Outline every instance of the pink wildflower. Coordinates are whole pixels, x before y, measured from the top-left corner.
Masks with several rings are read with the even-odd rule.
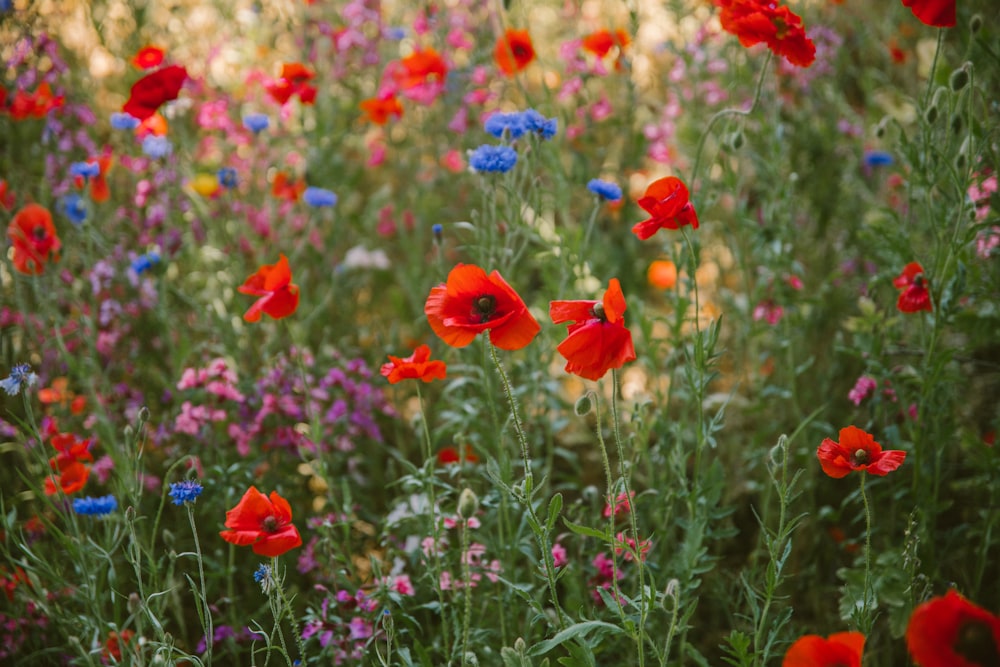
[[[857,407],[877,389],[877,381],[870,376],[862,375],[857,379],[856,383],[848,394],[848,397]]]

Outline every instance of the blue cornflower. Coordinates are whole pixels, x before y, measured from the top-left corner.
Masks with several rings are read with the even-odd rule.
[[[243,116],[243,126],[255,134],[257,134],[269,127],[269,118],[267,115],[259,113],[253,113]]]
[[[119,112],[111,113],[110,120],[111,128],[122,130],[133,130],[139,126],[141,121],[127,113]]]
[[[404,39],[406,36],[406,29],[402,27],[388,27],[383,30],[383,37],[388,40],[398,41]]]
[[[553,138],[557,132],[558,128],[558,120],[555,118],[548,119],[540,113],[533,109],[527,109],[523,114],[527,131],[535,132],[542,136],[542,138],[547,140]]]
[[[138,256],[132,261],[131,266],[132,270],[138,275],[140,275],[160,262],[160,255],[155,251],[151,251],[142,255]]]
[[[270,566],[264,564],[260,564],[253,574],[254,581],[261,585],[262,592],[266,594],[270,591],[274,583],[274,581],[271,575],[271,570]]]
[[[142,149],[145,154],[150,157],[156,159],[168,156],[172,153],[173,147],[170,141],[165,137],[153,135],[148,135],[143,140],[142,145]]]
[[[864,163],[866,167],[872,167],[889,166],[894,163],[894,158],[889,152],[873,150],[871,151],[865,151],[864,158]]]
[[[316,187],[307,187],[303,193],[302,198],[306,204],[315,207],[331,207],[335,205],[338,199],[336,194],[329,190]]]
[[[513,168],[517,161],[517,153],[513,148],[506,146],[482,145],[470,153],[469,158],[470,167],[477,172],[487,172],[504,173]]]
[[[11,368],[10,373],[8,377],[0,381],[0,389],[10,396],[15,396],[24,388],[33,386],[37,381],[37,375],[31,371],[30,365],[26,364],[17,364]]]
[[[118,506],[118,502],[113,495],[108,495],[103,497],[87,497],[74,499],[73,506],[75,512],[82,515],[105,516],[116,510]]]
[[[496,113],[487,118],[484,124],[484,130],[488,133],[497,138],[503,138],[505,130],[510,139],[516,139],[522,137],[528,130],[526,115],[517,111],[516,113]]]
[[[175,505],[182,505],[186,503],[194,503],[203,490],[202,485],[194,480],[183,480],[183,481],[170,484],[170,489],[169,493]]]
[[[76,193],[71,193],[64,196],[60,203],[60,209],[67,218],[75,225],[80,225],[85,222],[88,216],[88,208],[85,199]]]
[[[217,174],[219,184],[223,187],[229,189],[235,188],[238,184],[238,176],[236,170],[230,167],[224,167],[219,170]]]
[[[96,177],[100,175],[100,165],[96,162],[75,162],[70,165],[69,170],[70,176],[79,177],[86,179]]]
[[[435,223],[432,227],[432,233],[436,240],[440,240],[442,236],[443,232],[443,225],[439,223]]]
[[[609,201],[617,201],[621,199],[623,194],[621,188],[616,184],[612,182],[598,179],[591,179],[587,185],[587,189],[599,197]]]

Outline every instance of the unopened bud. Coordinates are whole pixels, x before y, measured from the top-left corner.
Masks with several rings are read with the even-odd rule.
[[[951,73],[949,80],[949,84],[952,90],[957,92],[964,88],[969,83],[969,70],[971,67],[971,62],[965,62],[962,66]]]
[[[129,612],[133,614],[140,609],[141,605],[141,599],[137,593],[134,592],[129,595],[127,603],[127,608]]]
[[[479,500],[476,494],[470,488],[465,488],[460,494],[458,501],[457,511],[459,516],[463,519],[467,520],[474,516],[478,510],[479,506]]]
[[[964,126],[964,119],[961,113],[956,112],[951,116],[950,123],[950,128],[953,133],[958,134],[963,130]]]
[[[574,413],[578,416],[584,416],[590,413],[593,407],[591,397],[589,392],[583,395],[575,402],[574,409]]]
[[[970,32],[974,35],[978,33],[982,29],[983,25],[983,19],[982,15],[977,13],[972,16],[969,22],[969,28]]]
[[[144,423],[148,421],[150,416],[150,411],[146,406],[142,406],[139,410],[137,414],[138,421],[141,423]]]
[[[733,150],[737,151],[741,149],[744,144],[744,135],[742,131],[738,130],[729,134],[726,139],[727,145]]]
[[[936,90],[931,102],[924,114],[928,124],[934,124],[938,118],[940,114],[939,112],[942,106],[947,104],[948,89],[942,86]]]

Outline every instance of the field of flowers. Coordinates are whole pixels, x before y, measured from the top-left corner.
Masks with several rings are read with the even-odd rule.
[[[1000,26],[993,0],[581,0],[304,1],[5,0],[0,11],[0,664],[22,665],[833,666],[999,667],[1000,658],[1000,208]]]

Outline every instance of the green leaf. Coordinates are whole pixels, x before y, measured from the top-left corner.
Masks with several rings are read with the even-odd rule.
[[[546,532],[550,533],[554,526],[563,505],[562,493],[556,493],[550,501],[548,509],[548,518],[546,522]]]
[[[606,542],[610,542],[611,538],[610,534],[605,530],[600,530],[572,522],[564,517],[563,520],[564,524],[573,532],[579,535],[587,537],[594,537]]]
[[[601,635],[608,634],[622,634],[623,630],[618,626],[602,621],[593,620],[577,623],[563,630],[550,639],[541,642],[533,646],[529,652],[532,656],[542,655],[571,639],[583,638],[594,630]]]

